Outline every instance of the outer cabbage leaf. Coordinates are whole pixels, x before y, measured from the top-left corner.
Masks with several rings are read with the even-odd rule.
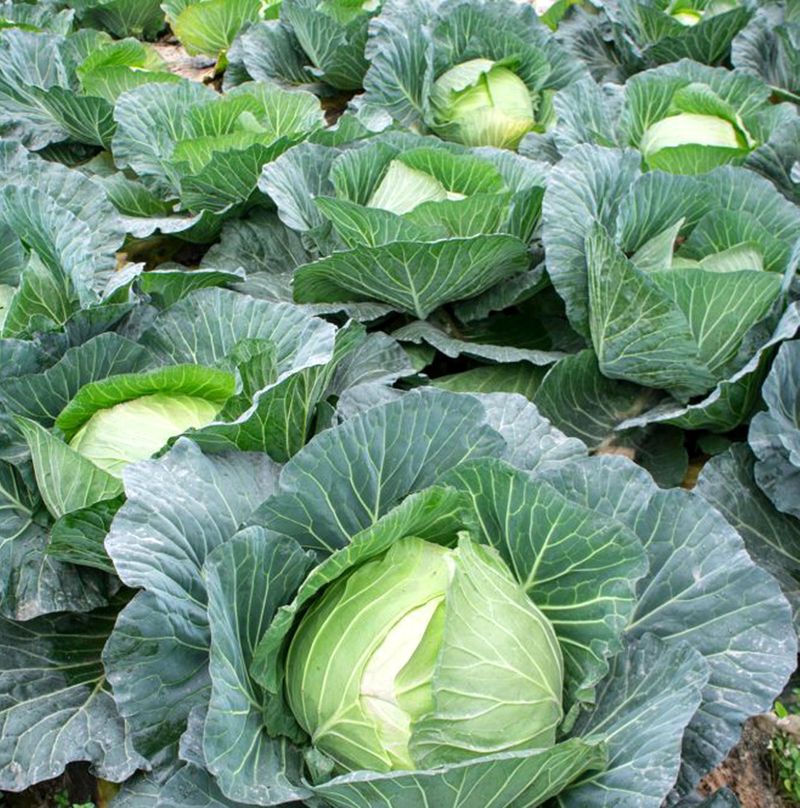
[[[740,537],[720,515],[699,497],[680,490],[660,491],[642,470],[621,458],[590,458],[547,472],[548,479],[567,496],[629,526],[643,540],[650,562],[650,573],[638,583],[636,612],[625,633],[635,639],[649,632],[667,642],[689,643],[704,656],[711,670],[700,707],[685,732],[678,790],[685,795],[693,790],[700,777],[723,759],[740,734],[742,722],[749,716],[768,709],[793,668],[796,651],[791,609],[775,580],[751,560]],[[749,682],[746,691],[739,688],[743,678]]]
[[[125,471],[127,501],[116,516],[105,545],[119,575],[127,585],[143,589],[123,611],[104,651],[104,662],[118,707],[129,723],[136,748],[151,761],[164,761],[173,756],[192,706],[205,704],[209,696],[207,590],[200,571],[208,553],[234,535],[243,521],[274,486],[278,468],[263,455],[240,453],[205,458],[189,440],[183,439],[162,459],[135,464]],[[159,551],[151,545],[151,537],[159,536]]]
[[[624,48],[628,40],[637,50],[636,55],[644,67],[688,58],[709,65],[717,64],[729,55],[732,40],[751,18],[754,8],[748,3],[706,3],[702,2],[672,3],[662,0],[618,0],[606,6],[610,19],[622,29],[616,32],[616,39]],[[682,13],[697,16],[695,23],[690,25],[681,22],[678,16]]]
[[[738,35],[732,43],[732,61],[734,66],[759,75],[771,87],[784,92],[790,98],[800,96],[800,21],[782,3],[762,4],[753,19]]]
[[[2,728],[0,784],[4,790],[22,791],[32,784],[59,776],[67,765],[75,761],[90,761],[98,776],[119,782],[132,775],[145,762],[132,748],[126,726],[119,714],[107,684],[100,655],[106,638],[113,628],[119,604],[112,607],[83,615],[65,614],[17,623],[0,619],[0,646],[3,660],[0,670],[2,693],[0,700],[0,724]]]
[[[113,148],[117,163],[149,178],[166,196],[179,199],[183,210],[217,216],[236,213],[263,200],[256,186],[263,166],[322,124],[322,114],[316,99],[308,93],[287,90],[261,83],[246,83],[221,96],[206,86],[186,80],[178,84],[150,85],[125,94],[115,109],[117,128]]]
[[[726,451],[710,460],[703,468],[697,483],[696,491],[720,511],[742,537],[751,556],[777,579],[794,609],[796,629],[800,630],[800,521],[789,515],[778,512],[757,485],[754,472],[755,458],[744,444],[735,444]]]
[[[72,0],[71,5],[76,11],[81,22],[87,26],[101,28],[120,38],[128,36],[154,40],[165,26],[164,14],[161,8],[160,0]]]
[[[209,599],[208,618],[211,635],[210,674],[212,688],[203,739],[203,752],[209,771],[216,775],[218,784],[228,797],[242,801],[265,803],[301,798],[308,793],[306,789],[292,784],[300,782],[301,758],[298,750],[291,747],[287,739],[272,739],[266,734],[259,705],[264,703],[264,694],[251,679],[248,671],[262,628],[270,623],[278,608],[290,599],[308,570],[312,561],[293,540],[275,540],[260,528],[248,528],[214,550],[208,557],[204,567]]]
[[[800,354],[800,341],[792,340],[782,345],[761,391],[768,409],[754,416],[750,429],[749,442],[756,456],[755,479],[778,510],[800,518],[798,499],[800,492],[800,413],[798,409],[799,396],[798,358]]]

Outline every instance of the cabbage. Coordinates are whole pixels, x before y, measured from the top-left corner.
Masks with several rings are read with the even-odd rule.
[[[165,445],[169,439],[191,428],[198,428],[212,422],[221,405],[195,396],[157,393],[120,403],[95,412],[74,436],[69,445],[96,465],[114,476],[121,477],[122,469],[130,463],[150,457]]]
[[[486,59],[472,59],[448,70],[435,81],[431,98],[436,126],[444,127],[443,137],[470,146],[494,146],[502,148],[516,148],[523,136],[535,126],[533,101],[525,82],[504,64]]]
[[[736,128],[730,121],[711,115],[691,113],[682,113],[662,119],[650,126],[645,132],[640,143],[640,148],[645,157],[649,157],[663,149],[691,144],[736,149],[744,147],[745,145]]]
[[[448,200],[460,200],[465,198],[464,194],[449,191],[438,179],[423,171],[409,167],[400,160],[392,160],[384,177],[378,185],[367,203],[368,207],[383,209],[401,215],[409,212],[425,202]]]
[[[307,612],[291,641],[286,664],[287,698],[292,711],[317,748],[332,758],[340,769],[400,770],[454,763],[497,752],[551,747],[562,715],[563,660],[553,628],[515,580],[495,550],[474,543],[463,533],[456,548],[450,549],[412,537],[400,540],[381,558],[371,560],[334,582]]]

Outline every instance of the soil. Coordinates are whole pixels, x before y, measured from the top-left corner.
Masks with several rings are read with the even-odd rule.
[[[57,778],[40,783],[20,793],[0,792],[0,808],[70,808],[74,805],[92,804],[98,808],[104,808],[106,802],[98,793],[98,781],[90,774],[88,764],[70,764],[63,775]]]
[[[170,71],[185,78],[203,83],[210,83],[214,80],[216,61],[203,56],[191,57],[172,35],[167,35],[153,45],[155,49],[168,66]]]
[[[768,746],[771,738],[777,729],[796,731],[800,728],[797,721],[790,727],[784,726],[772,713],[749,719],[743,729],[742,738],[723,763],[703,779],[697,789],[706,797],[726,786],[737,795],[742,808],[800,808],[799,803],[782,797],[772,766]]]

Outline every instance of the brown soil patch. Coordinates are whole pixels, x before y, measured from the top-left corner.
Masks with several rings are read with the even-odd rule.
[[[698,788],[701,794],[707,796],[726,786],[737,795],[742,808],[798,808],[798,804],[781,796],[770,758],[769,743],[772,736],[779,728],[785,731],[794,731],[799,728],[795,722],[790,726],[786,726],[773,715],[769,714],[750,718],[744,726],[741,740],[719,766],[702,780]]]

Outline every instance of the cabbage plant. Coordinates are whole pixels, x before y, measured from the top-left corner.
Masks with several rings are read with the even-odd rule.
[[[796,102],[800,96],[800,16],[795,3],[769,2],[762,5],[748,26],[737,35],[732,46],[732,61],[735,67],[744,69],[759,75],[780,96]]]
[[[13,0],[4,0],[0,5],[0,28],[18,28],[31,31],[46,31],[59,34],[67,34],[72,30],[75,13],[72,9],[59,10],[56,6],[45,4],[33,4],[22,2],[13,2]]]
[[[160,0],[72,0],[67,4],[75,11],[82,26],[100,28],[119,38],[132,37],[149,40],[154,40],[165,27],[166,23]]]
[[[378,0],[283,0],[280,5],[279,21],[270,20],[252,25],[235,42],[229,54],[234,73],[241,71],[255,79],[268,80],[291,86],[307,86],[322,94],[360,89],[368,66],[364,53],[370,19],[379,11],[381,4]]]
[[[95,147],[109,148],[115,129],[113,111],[117,96],[142,84],[175,82],[179,80],[148,45],[132,39],[113,41],[108,34],[88,29],[66,34],[14,28],[0,32],[0,131],[4,137],[21,141],[31,150],[39,150],[53,143],[74,143]],[[49,69],[42,69],[41,53],[47,53]]]
[[[719,64],[730,55],[731,42],[738,32],[747,25],[754,12],[754,4],[746,0],[617,0],[603,6],[612,23],[615,47],[625,53],[624,60],[640,69],[688,58],[709,65]]]
[[[297,302],[320,304],[376,300],[422,319],[443,303],[475,296],[504,279],[525,273],[529,268],[528,246],[539,218],[544,179],[543,165],[494,149],[469,150],[431,138],[389,132],[345,149],[314,144],[301,144],[265,168],[259,187],[274,200],[284,224],[313,240],[322,258],[296,268],[293,289]]]
[[[242,214],[251,207],[268,204],[256,186],[263,166],[322,126],[323,116],[318,100],[308,92],[287,90],[261,82],[246,82],[223,96],[206,86],[184,79],[173,85],[142,87],[126,95],[115,111],[116,129],[112,147],[117,167],[134,171],[142,183],[132,183],[124,176],[112,181],[122,197],[123,212],[155,212],[152,217],[137,215],[127,224],[137,236],[148,235],[158,228],[173,232],[195,226],[191,239],[208,242],[218,234],[224,220]],[[168,200],[167,211],[182,214],[165,222],[164,199]],[[146,205],[136,204],[142,196],[155,199]],[[126,191],[133,189],[134,205],[127,201]]]
[[[231,279],[224,272],[155,270],[111,301],[87,311],[97,331],[105,318],[107,329],[74,346],[52,334],[49,342],[56,358],[42,356],[35,340],[0,340],[0,351],[14,362],[5,370],[0,401],[0,435],[3,457],[27,468],[24,487],[31,499],[43,503],[37,521],[38,534],[6,545],[0,595],[5,615],[18,615],[38,563],[46,563],[34,540],[49,535],[48,554],[64,568],[42,581],[38,595],[26,603],[29,612],[52,612],[61,585],[69,591],[76,576],[70,565],[111,571],[102,541],[123,494],[123,478],[132,464],[162,452],[178,436],[188,432],[208,451],[258,451],[282,462],[299,450],[313,432],[319,407],[329,398],[334,401],[364,383],[380,387],[406,372],[401,351],[382,335],[369,336],[355,323],[339,329],[287,303],[271,303],[232,291],[213,288],[192,291],[192,284],[214,286]],[[146,289],[149,303],[168,303],[135,341],[112,330]],[[67,334],[74,340],[86,323],[67,323]],[[230,328],[218,331],[218,322],[230,322]],[[86,599],[74,601],[77,610]]]
[[[215,0],[164,0],[160,6],[175,35],[190,54],[203,54],[220,60],[220,67],[224,67],[226,52],[241,29],[259,20],[275,18],[280,6],[280,0]]]
[[[364,80],[367,101],[386,108],[397,122],[466,145],[515,149],[524,133],[545,131],[553,122],[551,99],[554,92],[573,82],[585,72],[580,63],[570,58],[528,6],[507,2],[468,1],[456,3],[424,3],[386,2],[371,26],[367,50],[370,67]]]
[[[633,147],[640,150],[644,167],[680,174],[699,174],[724,164],[750,164],[781,187],[786,188],[785,170],[776,163],[774,152],[785,152],[784,140],[792,141],[798,118],[796,110],[790,105],[771,103],[771,89],[758,78],[743,70],[728,70],[709,67],[687,60],[641,72],[626,81],[624,88],[607,85],[601,87],[590,80],[583,80],[557,93],[553,101],[558,123],[547,136],[547,147],[564,156],[575,144],[588,143],[609,146]],[[538,154],[543,144],[531,135],[522,145],[523,153]]]
[[[117,267],[117,252],[124,242],[125,228],[109,199],[89,178],[60,164],[43,160],[16,142],[0,142],[0,230],[3,242],[3,258],[0,270],[3,304],[3,311],[0,315],[0,337],[21,340],[33,340],[44,334],[59,334],[65,328],[75,335],[96,333],[118,321],[126,312],[125,301],[116,299],[110,286]],[[6,372],[18,372],[14,362],[10,362]]]
[[[145,774],[125,787],[123,797],[145,792],[160,805],[177,799],[273,805],[316,799],[333,806],[427,803],[442,808],[544,804],[555,797],[564,806],[657,806],[688,793],[736,740],[743,717],[769,704],[796,663],[791,611],[776,582],[749,559],[737,534],[705,501],[684,491],[659,491],[647,475],[622,458],[587,458],[585,447],[555,430],[521,396],[473,396],[424,389],[371,408],[317,435],[280,470],[256,469],[268,498],[253,506],[255,483],[245,483],[229,458],[204,456],[186,439],[161,459],[132,467],[125,503],[113,521],[106,545],[124,583],[144,589],[124,608],[104,650],[105,666],[138,751],[153,760],[173,755],[180,736],[193,745],[191,762],[159,782]],[[759,666],[764,642],[770,642],[770,666]],[[169,615],[169,637],[157,627]]]
[[[591,340],[602,375],[666,390],[685,406],[666,403],[648,416],[689,428],[729,429],[747,418],[755,405],[771,346],[793,335],[798,326],[798,310],[786,293],[797,270],[800,213],[766,181],[741,168],[723,167],[697,177],[679,177],[657,171],[642,174],[637,153],[584,146],[576,149],[556,167],[545,196],[543,236],[548,258],[548,273],[562,298],[573,327]],[[592,186],[605,188],[615,201],[599,207]],[[590,178],[593,184],[576,193],[577,177]]]

